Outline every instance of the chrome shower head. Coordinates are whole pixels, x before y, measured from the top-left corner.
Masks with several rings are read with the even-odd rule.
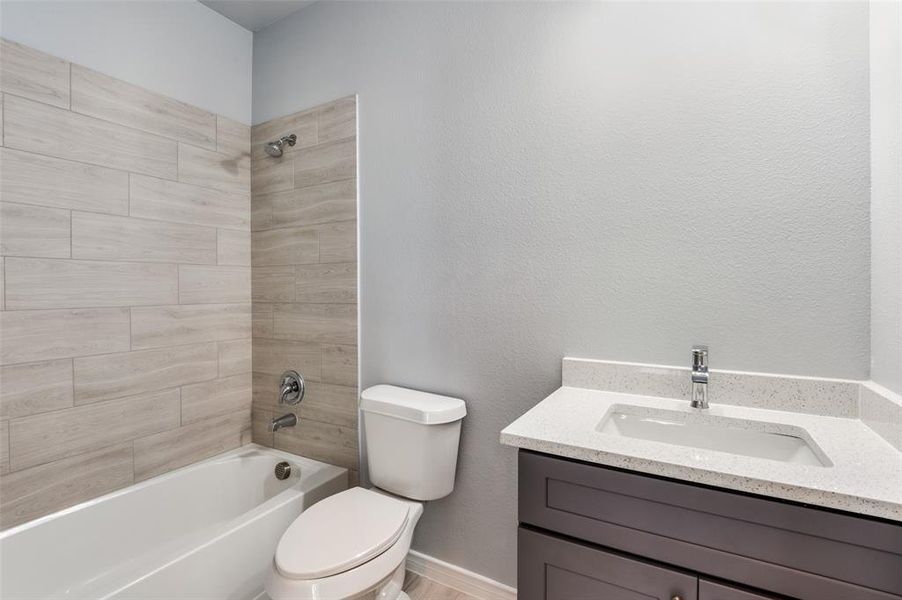
[[[265,150],[267,154],[273,157],[281,157],[283,153],[283,148],[284,144],[288,144],[290,146],[294,146],[296,142],[297,138],[295,134],[289,134],[275,141],[267,143],[265,147]]]

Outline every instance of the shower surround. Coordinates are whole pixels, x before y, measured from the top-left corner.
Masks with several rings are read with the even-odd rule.
[[[5,528],[67,507],[250,442],[251,418],[250,127],[6,40],[0,48],[2,115],[0,246],[2,252],[0,339],[0,527]]]
[[[253,355],[253,442],[351,469],[351,484],[356,483],[358,466],[357,275],[357,139],[356,98],[351,96],[254,126],[251,131]],[[297,406],[278,405],[279,374],[288,369],[298,370],[308,382],[304,400]],[[300,418],[296,427],[282,429],[274,434],[267,429],[272,418],[293,411]],[[284,145],[282,157],[267,155],[266,144],[290,134],[296,135],[295,146]]]

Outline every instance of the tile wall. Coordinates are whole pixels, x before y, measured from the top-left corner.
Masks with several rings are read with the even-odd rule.
[[[0,46],[0,90],[2,94],[0,170],[0,303],[0,527],[5,528],[235,447],[250,441],[252,384],[251,372],[250,127],[8,41]],[[288,324],[279,330],[296,331],[311,316],[293,305],[268,305]],[[332,327],[344,323],[336,307],[318,304],[311,310],[330,315],[318,331],[326,338]],[[329,266],[311,275],[324,298],[338,292],[328,282]],[[322,350],[338,359],[335,368],[341,370],[342,345]],[[263,244],[275,257],[292,249]],[[332,244],[337,257],[343,249],[339,235]]]
[[[252,127],[252,193],[253,403],[253,441],[351,469],[352,483],[356,482],[358,463],[357,410],[357,180],[356,97],[348,97]],[[288,368],[299,371],[308,382],[306,398],[296,408],[277,405],[279,374]],[[295,147],[286,147],[282,158],[269,157],[263,150],[265,143],[291,133],[298,137]],[[297,427],[271,433],[266,430],[271,418],[294,410],[300,419]]]

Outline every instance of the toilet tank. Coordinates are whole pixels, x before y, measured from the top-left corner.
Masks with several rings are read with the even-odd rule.
[[[433,500],[449,495],[454,487],[461,421],[466,414],[466,404],[460,399],[388,385],[377,385],[362,391],[361,402],[369,478],[374,486],[397,495],[416,500]]]

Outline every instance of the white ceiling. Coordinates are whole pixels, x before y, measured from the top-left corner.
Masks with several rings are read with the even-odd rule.
[[[200,2],[250,31],[255,32],[294,12],[311,4],[317,0],[200,0]]]

